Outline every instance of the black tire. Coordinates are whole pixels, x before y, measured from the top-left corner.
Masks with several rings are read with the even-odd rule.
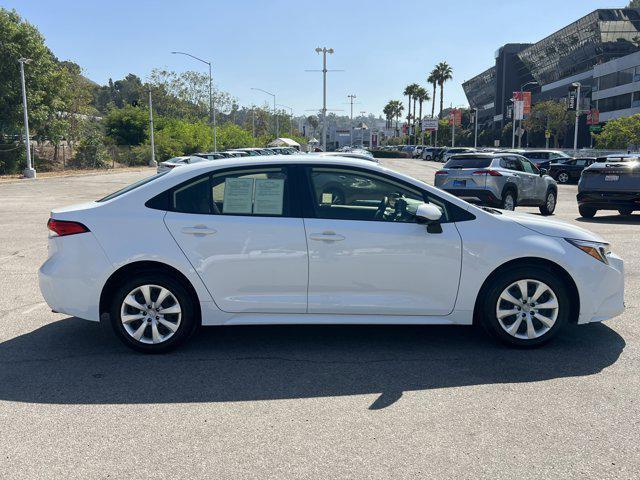
[[[188,339],[195,330],[198,324],[197,311],[195,304],[195,300],[183,283],[164,273],[146,271],[134,276],[130,279],[125,281],[115,290],[110,303],[110,318],[113,330],[118,338],[126,345],[134,350],[145,353],[165,353],[177,347]],[[148,344],[137,340],[126,330],[121,318],[121,309],[126,296],[138,287],[145,285],[152,285],[168,289],[179,305],[181,312],[179,323],[176,321],[177,316],[171,319],[179,325],[174,333],[167,339],[159,343]],[[130,323],[132,329],[142,327],[143,320]],[[158,289],[151,288],[152,300],[158,298]],[[162,329],[162,333],[169,334],[170,330],[158,323],[158,329]],[[142,330],[145,332],[150,329],[150,325]]]
[[[567,322],[572,308],[570,297],[564,281],[551,270],[537,266],[523,266],[513,268],[500,273],[481,293],[480,298],[482,302],[479,306],[480,322],[489,334],[503,343],[512,346],[527,348],[540,346],[552,339]],[[554,292],[558,305],[557,318],[553,324],[546,332],[535,338],[519,338],[508,333],[498,320],[496,312],[500,296],[505,289],[514,283],[526,279],[542,282],[548,286]],[[516,334],[526,336],[527,320],[521,319],[520,327],[516,330]],[[506,326],[513,326],[518,319],[517,315],[525,315],[521,313],[513,316],[513,324],[508,316],[502,319]],[[544,332],[545,325],[536,319],[532,321],[540,332]],[[535,288],[534,283],[529,283],[529,295],[533,295]],[[544,303],[544,297],[540,297]],[[547,314],[547,310],[542,311]]]
[[[517,205],[517,195],[514,190],[510,188],[503,192],[502,197],[500,204],[501,209],[509,210],[514,211]],[[510,207],[511,204],[513,208]]]
[[[569,173],[564,171],[557,172],[556,179],[559,183],[564,184],[569,183],[570,179],[570,177]]]
[[[618,209],[619,214],[625,216],[633,215],[632,214],[634,210],[633,209],[633,208],[628,207],[626,208],[622,208]]]
[[[597,211],[595,208],[584,205],[579,205],[579,212],[582,218],[592,218],[596,215]]]
[[[539,208],[540,213],[545,216],[552,215],[555,210],[557,202],[557,192],[550,188],[547,192],[545,196],[544,203]]]

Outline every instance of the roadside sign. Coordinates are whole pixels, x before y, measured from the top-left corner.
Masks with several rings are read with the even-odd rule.
[[[551,137],[551,132],[548,128],[546,131],[545,129],[545,139],[550,139]]]
[[[575,88],[572,84],[569,88],[568,94],[567,105],[567,110],[570,111],[575,111],[577,107],[577,85]]]
[[[597,133],[601,131],[602,130],[602,126],[598,124],[599,125],[590,125],[589,127],[589,131],[592,133]]]
[[[438,129],[438,118],[430,117],[425,117],[422,123],[423,127],[423,131],[437,131]]]
[[[524,117],[524,101],[522,100],[515,100],[514,103],[514,119],[517,120],[522,120]]]
[[[595,109],[591,109],[587,114],[587,125],[596,125],[600,123],[599,120],[599,110]]]

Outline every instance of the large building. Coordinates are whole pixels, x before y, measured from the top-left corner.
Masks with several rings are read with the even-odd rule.
[[[501,128],[511,120],[511,99],[514,92],[523,89],[531,91],[533,103],[545,100],[566,98],[571,83],[577,82],[581,84],[583,109],[595,108],[599,110],[602,122],[618,117],[640,112],[640,9],[623,8],[619,9],[598,9],[536,43],[530,44],[513,43],[502,46],[496,52],[493,66],[462,84],[471,108],[478,108],[479,122],[486,128]],[[580,144],[585,145],[590,141],[587,128],[581,128]],[[583,115],[580,121],[584,124],[587,118]]]

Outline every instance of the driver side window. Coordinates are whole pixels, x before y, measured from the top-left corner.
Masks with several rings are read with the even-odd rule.
[[[415,190],[385,178],[355,170],[336,168],[312,167],[309,173],[313,197],[313,206],[317,218],[348,220],[405,222],[415,222],[415,214],[417,206],[425,202],[422,194],[419,190]]]

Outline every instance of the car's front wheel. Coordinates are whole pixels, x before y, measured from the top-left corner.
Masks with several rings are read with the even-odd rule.
[[[565,285],[552,271],[536,266],[530,267],[519,267],[503,272],[490,285],[484,296],[481,320],[486,330],[501,341],[510,345],[525,347],[534,347],[549,341],[558,332],[568,319],[571,305],[570,298]]]
[[[197,325],[196,314],[193,298],[182,283],[163,273],[148,272],[124,282],[116,290],[111,300],[110,317],[112,326],[117,336],[130,348],[145,353],[164,353],[176,347],[190,337]]]
[[[568,173],[566,172],[559,172],[557,176],[557,181],[560,183],[565,184],[569,182],[570,178]]]

